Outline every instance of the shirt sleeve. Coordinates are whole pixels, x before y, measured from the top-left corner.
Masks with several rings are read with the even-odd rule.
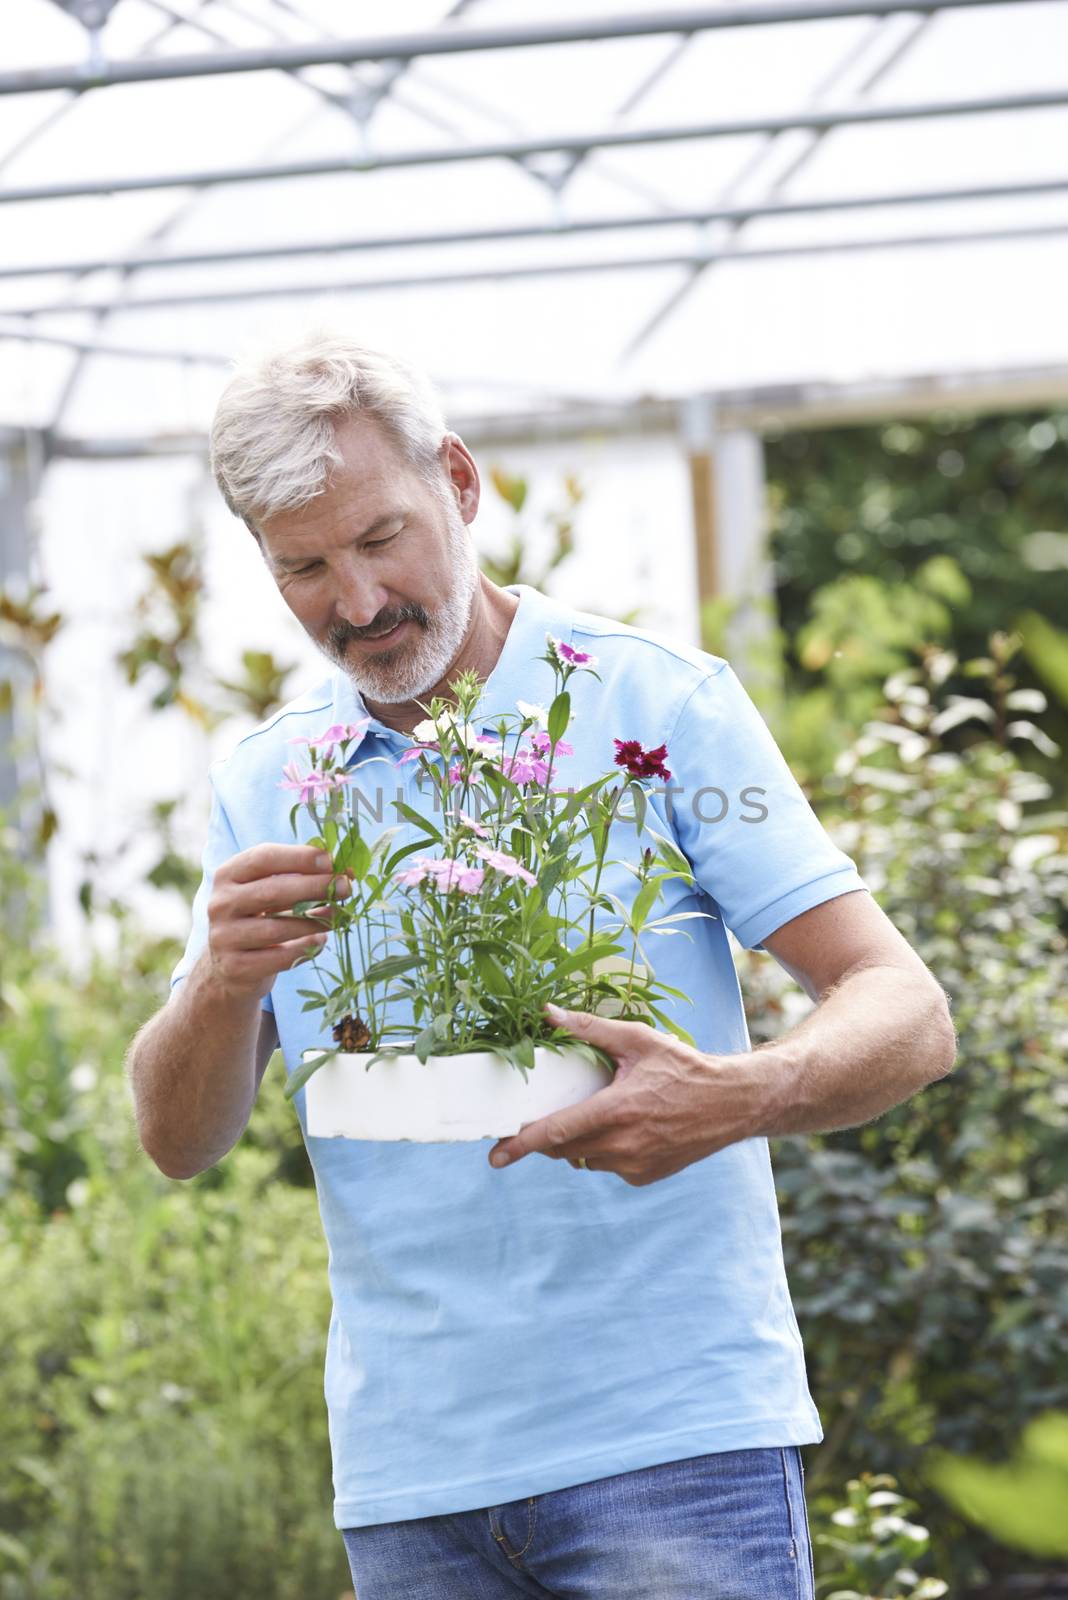
[[[801,913],[839,895],[867,888],[852,859],[833,843],[791,772],[768,727],[728,662],[698,683],[681,710],[668,744],[667,766],[672,773],[672,815],[677,839],[692,865],[698,884],[716,903],[728,928],[745,948],[762,949],[764,938]]]
[[[220,864],[238,852],[239,846],[213,780],[209,771],[211,799],[207,836],[202,855],[202,876],[192,904],[192,923],[184,953],[171,974],[170,992],[172,997],[178,984],[186,977],[207,945],[208,939],[207,909],[211,894],[215,872]],[[273,1014],[274,1008],[269,992],[260,1001],[261,1009]]]

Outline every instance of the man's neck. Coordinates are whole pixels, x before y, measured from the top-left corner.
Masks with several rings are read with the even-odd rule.
[[[497,586],[480,572],[470,626],[459,651],[442,678],[420,698],[425,704],[437,696],[448,697],[448,683],[461,671],[473,669],[483,681],[487,678],[501,655],[511,622],[519,603],[518,597]],[[426,712],[413,700],[393,703],[372,701],[363,695],[364,703],[370,713],[387,726],[408,735],[420,721],[425,720]]]

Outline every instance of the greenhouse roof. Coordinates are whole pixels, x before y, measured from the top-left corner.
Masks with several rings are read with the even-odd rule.
[[[390,8],[312,0],[9,0],[0,105],[0,425],[46,429],[53,446],[73,453],[197,443],[233,355],[278,327],[342,318],[368,343],[406,354],[432,372],[453,412],[516,421],[579,407],[639,408],[682,393],[734,394],[802,384],[886,386],[919,373],[940,376],[1068,372],[1068,326],[1059,312],[1068,263],[1068,5],[1064,0],[800,1],[659,7],[620,0],[407,0]]]

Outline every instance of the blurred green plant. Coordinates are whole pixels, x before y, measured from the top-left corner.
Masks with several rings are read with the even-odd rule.
[[[931,1543],[928,1529],[910,1519],[917,1509],[916,1503],[897,1492],[897,1482],[891,1475],[864,1472],[846,1484],[846,1504],[814,1513],[811,1519],[817,1593],[825,1600],[938,1600],[949,1592],[947,1583],[939,1577],[921,1575],[916,1568],[924,1563]]]
[[[1034,1419],[1024,1431],[1012,1462],[992,1464],[943,1452],[937,1453],[927,1469],[931,1481],[964,1517],[980,1526],[1004,1544],[1041,1556],[1068,1556],[1068,1414],[1050,1412]]]
[[[1068,1219],[1062,1199],[1068,1174],[1068,947],[1061,921],[1068,891],[1068,816],[1050,806],[1050,784],[1023,765],[1021,754],[1048,736],[1022,711],[1036,704],[1011,678],[1017,640],[995,634],[986,656],[964,663],[937,647],[887,681],[885,703],[830,774],[825,819],[887,914],[926,962],[949,996],[960,1043],[955,1071],[871,1124],[831,1135],[775,1143],[774,1158],[790,1284],[826,1434],[809,1471],[815,1490],[877,1462],[907,1484],[921,1482],[923,1457],[932,1446],[997,1456],[1037,1411],[1068,1404],[1063,1332],[1068,1324]],[[754,1041],[778,1035],[809,1007],[783,973],[747,954],[741,968]],[[982,1533],[944,1519],[935,1530],[937,1570],[958,1585],[1003,1569],[1003,1560]],[[977,685],[975,695],[952,690],[959,681]]]
[[[1023,612],[1016,620],[1016,630],[1021,637],[1025,655],[1046,687],[1055,695],[1062,705],[1068,708],[1068,633],[1058,629],[1039,612]]]
[[[978,417],[943,410],[928,417],[877,424],[765,435],[772,553],[779,613],[786,640],[787,695],[793,700],[811,690],[827,695],[822,673],[801,658],[819,593],[853,576],[877,579],[887,608],[902,616],[902,587],[915,588],[922,572],[930,579],[932,559],[950,562],[960,576],[938,595],[950,615],[948,629],[916,631],[914,643],[944,642],[961,660],[979,656],[992,632],[1012,627],[1025,635],[1027,662],[1018,673],[1021,688],[1045,686],[1058,700],[1047,719],[1047,732],[1062,747],[1068,744],[1068,704],[1063,653],[1056,681],[1046,673],[1039,655],[1049,655],[1049,625],[1068,618],[1068,409]],[[880,629],[873,591],[853,588],[869,622]],[[1068,790],[1064,769],[1037,764],[1063,796]],[[858,723],[843,733],[852,739]]]
[[[584,490],[577,477],[565,474],[562,484],[562,499],[559,505],[549,509],[543,520],[550,542],[547,554],[538,562],[531,554],[531,545],[543,542],[532,538],[531,527],[522,519],[529,493],[529,480],[498,465],[490,469],[490,481],[501,500],[510,507],[516,517],[509,534],[507,549],[502,554],[480,553],[479,565],[491,581],[501,586],[522,582],[541,589],[548,578],[574,551],[574,513],[584,497]]]
[[[331,1467],[321,1378],[330,1296],[314,1194],[274,1182],[269,1156],[244,1144],[227,1159],[225,1181],[170,1184],[139,1154],[121,1075],[112,1074],[92,1091],[95,1115],[114,1129],[106,1166],[72,1188],[67,1206],[42,1219],[29,1194],[9,1197],[0,1214],[0,1274],[6,1286],[0,1307],[0,1412],[4,1419],[4,1448],[0,1455],[0,1600],[221,1600],[249,1592],[269,1600],[338,1596],[351,1587],[344,1548],[331,1519]]]

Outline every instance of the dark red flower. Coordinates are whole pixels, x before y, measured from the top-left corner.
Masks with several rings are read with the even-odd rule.
[[[617,738],[614,742],[617,748],[615,763],[626,768],[631,775],[640,778],[659,777],[666,780],[671,778],[671,771],[664,765],[667,755],[666,743],[645,752],[638,740],[621,740]]]

